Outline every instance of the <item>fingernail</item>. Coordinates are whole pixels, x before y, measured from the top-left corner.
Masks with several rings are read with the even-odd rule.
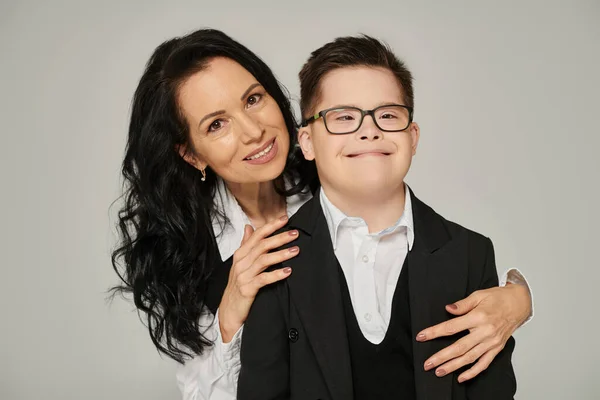
[[[425,365],[425,367],[424,365],[426,371],[432,368],[434,364],[432,363],[434,362],[428,361]]]
[[[421,333],[419,335],[418,333],[416,340],[419,341],[424,341],[426,338],[425,334]]]
[[[284,275],[285,274],[290,274],[292,270],[291,267],[287,267],[283,268]]]
[[[463,383],[465,380],[465,378],[461,377],[459,377],[458,380],[459,383]]]
[[[286,215],[284,215],[280,217],[281,222],[282,221],[286,221],[288,218],[288,216]]]
[[[296,236],[298,235],[298,231],[296,230],[291,230],[290,232],[289,230],[289,235],[292,236]]]
[[[298,253],[299,249],[299,247],[295,246],[290,248],[287,250],[291,253]]]
[[[455,304],[449,304],[448,307],[453,310],[457,310],[458,308],[459,307]]]
[[[437,369],[439,370],[435,370],[437,371],[435,372],[438,377],[441,377],[446,375],[446,371],[443,369]]]

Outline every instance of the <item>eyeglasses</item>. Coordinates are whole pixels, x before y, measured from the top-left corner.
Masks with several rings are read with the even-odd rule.
[[[413,108],[408,106],[395,104],[393,105],[385,105],[377,107],[371,110],[365,110],[355,107],[337,107],[323,110],[312,116],[302,121],[301,127],[306,127],[309,123],[313,122],[322,117],[327,131],[332,134],[348,134],[356,132],[360,127],[366,115],[370,115],[378,129],[385,132],[396,132],[405,130],[409,127],[413,117]]]

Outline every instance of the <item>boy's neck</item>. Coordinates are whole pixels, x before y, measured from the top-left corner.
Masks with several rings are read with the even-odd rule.
[[[362,218],[366,223],[370,233],[378,232],[394,225],[403,214],[405,205],[405,185],[402,181],[397,187],[389,187],[379,191],[372,191],[368,193],[361,193],[359,190],[352,193],[347,193],[337,190],[325,184],[322,185],[322,189],[330,202],[347,216]]]

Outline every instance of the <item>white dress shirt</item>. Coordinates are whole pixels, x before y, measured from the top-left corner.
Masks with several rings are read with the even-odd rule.
[[[361,229],[360,218],[349,218],[338,210],[339,216],[333,208],[327,211],[323,203],[324,193],[321,202],[332,237],[335,253],[344,270],[344,265],[353,265],[354,261],[371,265],[371,281],[362,278],[369,275],[369,268],[363,268],[360,274],[349,274],[344,271],[354,308],[361,330],[367,339],[374,343],[380,343],[389,324],[392,298],[404,259],[414,240],[414,236],[410,198],[405,204],[405,213],[393,226],[376,234],[368,234],[368,230]],[[240,366],[240,353],[243,325],[229,343],[223,343],[218,322],[218,311],[214,318],[206,308],[199,322],[205,336],[214,342],[213,346],[205,349],[204,353],[189,360],[177,370],[177,381],[184,400],[235,400]],[[228,259],[240,247],[245,224],[252,224],[233,196],[220,180],[215,198],[216,208],[230,219],[227,225],[217,216],[213,219],[213,228],[217,237],[217,244],[223,260]],[[306,202],[312,197],[308,194],[293,196],[287,199],[287,213],[290,217]],[[527,281],[517,269],[511,269],[505,273],[500,282],[500,286],[504,286],[507,282],[523,284],[529,288]],[[380,260],[398,257],[403,254],[402,261],[387,267]],[[393,248],[389,243],[392,239],[399,242],[398,248]],[[356,279],[358,286],[351,286]]]
[[[330,233],[334,251],[345,277],[355,315],[361,330],[366,339],[375,344],[382,343],[389,326],[394,292],[406,257],[414,242],[414,232],[413,217],[409,190],[405,188],[405,203],[403,215],[391,226],[377,233],[370,233],[366,222],[361,218],[347,216],[329,201],[323,188],[320,192],[320,201]]]

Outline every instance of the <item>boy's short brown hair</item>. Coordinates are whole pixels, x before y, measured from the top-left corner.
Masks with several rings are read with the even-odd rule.
[[[351,36],[338,38],[313,51],[299,73],[301,92],[301,111],[303,120],[317,111],[313,109],[320,99],[320,84],[324,76],[328,73],[339,68],[358,66],[379,67],[390,70],[395,76],[401,88],[404,98],[404,105],[414,108],[414,99],[412,83],[412,75],[403,62],[395,55],[387,44],[367,35],[353,37]]]

